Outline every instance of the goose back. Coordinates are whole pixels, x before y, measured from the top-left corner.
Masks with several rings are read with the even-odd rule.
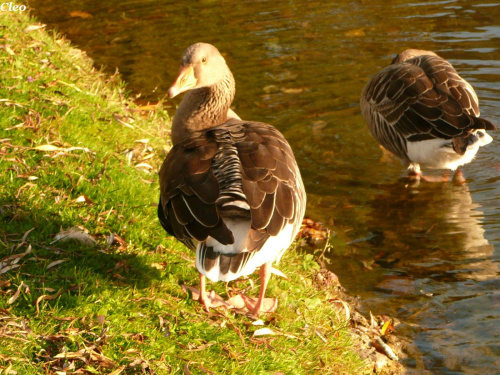
[[[408,165],[413,162],[408,154],[408,144],[428,140],[454,140],[447,143],[458,155],[463,155],[471,138],[471,133],[478,129],[492,130],[496,128],[492,123],[479,117],[479,107],[477,95],[471,85],[460,76],[449,62],[431,52],[410,50],[417,53],[399,56],[395,59],[395,63],[377,73],[366,85],[361,96],[361,109],[371,132],[381,145],[403,160]]]

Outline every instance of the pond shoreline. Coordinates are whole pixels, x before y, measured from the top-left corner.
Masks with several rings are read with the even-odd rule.
[[[172,238],[165,239],[154,215],[153,202],[157,195],[156,173],[168,149],[168,116],[161,104],[138,106],[125,94],[124,85],[116,76],[109,77],[92,68],[92,62],[84,53],[23,14],[1,14],[5,30],[1,55],[4,72],[2,94],[5,99],[0,111],[2,121],[2,166],[7,172],[1,178],[1,216],[7,223],[1,245],[8,265],[0,275],[0,289],[6,297],[0,304],[4,318],[0,324],[0,332],[11,340],[0,350],[3,370],[30,373],[76,370],[118,374],[142,369],[151,373],[187,373],[198,365],[201,371],[239,371],[242,365],[255,367],[246,371],[296,372],[404,374],[403,366],[377,351],[403,358],[403,345],[389,329],[385,317],[374,317],[370,323],[356,310],[335,276],[324,266],[322,257],[292,250],[287,252],[279,268],[290,278],[271,281],[270,290],[285,307],[275,315],[262,317],[264,325],[272,328],[273,336],[256,339],[250,317],[223,311],[206,313],[182,291],[181,285],[196,283],[192,254]],[[77,240],[57,243],[57,227],[66,229],[74,225],[92,246]],[[299,363],[276,352],[281,347],[309,360]],[[223,293],[225,287],[219,283],[214,288]],[[17,325],[24,328],[16,331],[10,328]],[[389,344],[393,354],[384,347]]]

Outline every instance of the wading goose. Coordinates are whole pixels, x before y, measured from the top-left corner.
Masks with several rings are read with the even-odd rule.
[[[165,230],[196,252],[196,266],[200,274],[200,301],[208,311],[212,298],[206,293],[205,276],[214,281],[231,281],[241,276],[251,274],[258,266],[261,281],[259,297],[250,308],[256,316],[261,309],[273,262],[278,261],[294,239],[300,227],[305,211],[306,197],[302,179],[291,148],[281,133],[270,125],[258,122],[244,121],[228,109],[235,95],[234,78],[223,57],[215,47],[209,44],[197,43],[187,48],[182,57],[179,76],[168,91],[170,98],[187,91],[174,116],[172,127],[172,137],[173,147],[168,154],[160,170],[160,201],[158,207],[159,220]]]
[[[430,51],[409,49],[398,55],[390,66],[377,73],[364,88],[361,98],[361,110],[371,132],[381,145],[401,159],[408,168],[410,176],[420,177],[421,173],[420,166],[433,169],[447,169],[454,170],[472,160],[480,147],[490,143],[492,139],[485,130],[496,130],[495,125],[484,119],[479,118],[479,108],[477,95],[471,85],[460,76],[449,62]]]

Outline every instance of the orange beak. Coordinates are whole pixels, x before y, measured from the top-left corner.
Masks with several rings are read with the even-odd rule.
[[[184,92],[196,86],[197,80],[194,75],[194,71],[192,65],[188,65],[190,66],[180,68],[179,74],[173,85],[169,88],[168,93],[169,97],[172,98],[183,92]]]

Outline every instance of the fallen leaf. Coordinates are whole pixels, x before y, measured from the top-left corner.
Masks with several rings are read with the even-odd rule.
[[[222,306],[228,308],[232,308],[232,306],[228,303],[220,296],[213,290],[206,294],[210,302],[210,307],[214,308]],[[188,290],[191,291],[193,300],[199,300],[200,293],[199,290],[193,287],[182,285],[182,289],[187,292]]]
[[[365,36],[365,32],[361,29],[356,29],[354,30],[350,30],[344,33],[345,36],[350,37],[356,37]]]
[[[391,348],[379,337],[377,335],[372,342],[377,350],[383,354],[384,354],[389,358],[394,361],[399,361],[399,359],[395,354]]]
[[[426,296],[428,297],[432,297],[433,295],[433,293],[431,292],[425,292],[425,291],[421,289],[420,292],[421,293]]]
[[[52,300],[60,296],[66,290],[63,288],[61,288],[58,292],[52,295],[43,295],[37,298],[36,303],[35,302],[36,306],[37,316],[40,312],[39,308],[39,304],[41,301],[48,300]]]
[[[20,242],[24,243],[26,240],[30,232],[34,230],[36,228],[33,228],[25,232],[22,238],[22,241]],[[28,250],[27,249],[26,254],[30,252],[31,250],[31,245],[29,245]]]
[[[278,304],[278,300],[275,298],[264,298],[260,310],[260,312],[271,313],[276,311]],[[253,311],[257,302],[257,298],[252,298],[245,295],[241,295],[241,296],[245,302],[247,310],[249,311]]]
[[[46,25],[44,24],[34,24],[27,26],[24,30],[25,33],[29,33],[29,32],[41,29],[46,27]]]
[[[244,300],[241,295],[238,294],[232,297],[227,300],[227,303],[233,307],[231,308],[242,309],[246,309],[246,304]]]
[[[303,92],[305,90],[302,88],[283,88],[280,90],[284,93],[289,94],[298,94]]]
[[[189,364],[192,362],[190,361],[189,361],[184,365],[183,370],[184,374],[187,375],[192,375],[191,371],[189,369]]]
[[[322,120],[317,120],[319,121],[314,121],[312,127],[312,132],[317,135],[319,135],[322,133],[322,129],[326,127],[327,126],[327,122]]]
[[[11,49],[9,45],[5,45],[4,48],[11,56],[14,56],[15,54],[12,49]]]
[[[105,322],[105,317],[104,315],[101,315],[97,316],[97,319],[100,325],[103,326]]]
[[[262,328],[255,331],[253,334],[254,338],[256,336],[271,335],[275,335],[280,334],[274,331],[269,328],[265,327],[267,328]]]
[[[137,168],[141,168],[143,169],[152,170],[153,168],[153,167],[147,163],[140,163],[134,166]]]
[[[215,345],[215,343],[206,343],[208,344],[204,344],[192,349],[184,350],[187,352],[192,352],[201,351],[213,345]]]
[[[53,145],[43,145],[32,148],[35,150],[42,151],[58,151],[62,149],[58,147]]]
[[[269,85],[264,87],[263,86],[263,91],[268,94],[272,92],[276,92],[280,90],[279,89],[276,85]]]
[[[90,14],[86,12],[82,11],[73,11],[69,13],[69,16],[75,18],[81,18],[83,19],[92,18],[94,17]]]
[[[19,297],[20,293],[22,287],[25,286],[24,282],[20,282],[22,283],[18,286],[18,288],[16,292],[12,297],[8,299],[7,303],[10,304],[14,303],[17,299]]]
[[[10,265],[12,266],[7,266],[0,269],[0,274],[3,274],[9,271],[20,267],[20,265]]]
[[[350,319],[350,310],[349,306],[345,301],[339,300],[334,300],[333,303],[339,303],[343,305],[345,312],[346,317],[346,321],[349,321]]]
[[[116,112],[113,116],[115,120],[124,126],[128,127],[129,128],[134,129],[134,126],[124,120],[128,120],[133,121],[133,119],[127,117],[119,114],[117,113]]]
[[[120,366],[120,367],[108,374],[111,375],[118,375],[120,374],[125,370],[126,366]]]
[[[381,330],[381,335],[383,336],[387,333],[393,332],[395,329],[392,323],[392,319],[388,319],[384,324]]]
[[[166,262],[161,262],[163,263],[151,263],[151,267],[155,268],[159,270],[162,270],[166,268]]]
[[[93,202],[89,197],[84,194],[82,194],[82,195],[78,197],[73,201],[77,203],[82,203],[84,202],[89,204],[93,204]]]
[[[314,330],[316,335],[325,343],[328,343],[328,340],[316,329]]]
[[[148,160],[152,158],[157,154],[153,153],[150,153],[152,154],[149,154],[143,157],[142,160],[143,161]]]

